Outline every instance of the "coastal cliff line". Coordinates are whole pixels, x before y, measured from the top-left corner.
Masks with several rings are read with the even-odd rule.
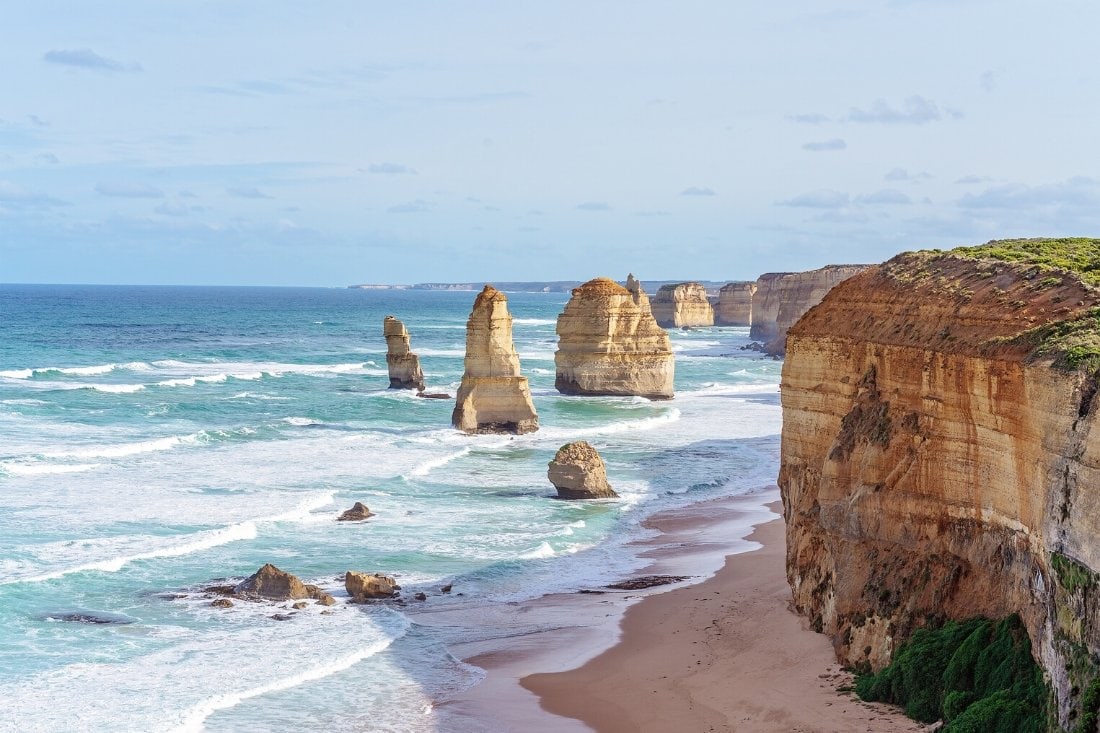
[[[861,669],[880,670],[915,629],[950,619],[1020,617],[1052,692],[1058,726],[1072,728],[1096,713],[1100,623],[1100,441],[1095,437],[1100,347],[1100,239],[1000,240],[976,247],[907,253],[844,280],[788,330],[782,381],[783,428],[779,479],[787,528],[787,571],[795,608],[832,639],[839,661]]]

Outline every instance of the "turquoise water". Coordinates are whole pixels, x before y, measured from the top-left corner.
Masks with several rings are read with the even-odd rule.
[[[640,521],[655,511],[771,485],[777,468],[779,363],[741,349],[748,329],[716,328],[671,333],[677,355],[675,400],[563,397],[553,389],[554,321],[567,295],[509,293],[516,345],[539,412],[541,430],[526,436],[463,436],[449,427],[453,400],[420,400],[408,392],[387,390],[382,318],[393,313],[408,326],[431,392],[455,392],[461,376],[465,325],[474,293],[263,288],[168,288],[0,285],[0,698],[19,730],[270,730],[330,727],[407,731],[439,729],[433,704],[480,679],[480,671],[453,659],[442,640],[393,605],[312,607],[280,622],[268,618],[282,607],[239,602],[232,610],[213,609],[199,590],[219,578],[241,579],[269,561],[346,599],[339,575],[350,568],[397,575],[407,597],[424,590],[429,605],[498,603],[606,582],[645,566],[625,545],[645,533]],[[601,451],[620,501],[561,502],[546,479],[546,465],[562,442],[584,437]],[[336,523],[336,515],[361,500],[378,515],[365,524]],[[75,613],[128,623],[94,624],[69,620]],[[452,596],[437,592],[443,583],[455,583]]]

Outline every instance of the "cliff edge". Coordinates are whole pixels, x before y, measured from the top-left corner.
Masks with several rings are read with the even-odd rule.
[[[1100,618],[1100,439],[1094,438],[1100,353],[1100,239],[1063,239],[1001,241],[944,252],[906,253],[840,283],[788,331],[782,381],[783,430],[779,481],[787,526],[787,570],[795,607],[833,641],[839,661],[859,668],[880,670],[914,629],[946,619],[1019,615],[1053,690],[1060,725],[1070,726],[1096,702]]]

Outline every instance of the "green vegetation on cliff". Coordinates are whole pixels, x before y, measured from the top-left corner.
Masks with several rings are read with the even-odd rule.
[[[982,245],[961,247],[950,250],[949,254],[970,259],[991,259],[1037,266],[1041,271],[1059,269],[1072,272],[1089,284],[1100,286],[1100,238],[1034,238],[1030,239],[994,240]]]
[[[895,654],[893,662],[879,673],[862,676],[857,680],[856,691],[863,700],[888,702],[903,706],[907,715],[927,724],[942,719],[946,722],[943,733],[1040,733],[1048,729],[1047,701],[1049,694],[1039,667],[1031,656],[1030,642],[1018,616],[1011,616],[998,622],[979,618],[961,622],[950,621],[938,628],[919,629]]]

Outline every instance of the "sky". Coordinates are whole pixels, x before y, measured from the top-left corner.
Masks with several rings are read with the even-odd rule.
[[[977,244],[997,237],[1100,235],[1100,66],[1094,58],[1100,6],[1092,0],[882,0],[755,2],[744,0],[489,2],[205,0],[6,2],[0,49],[0,282],[57,283],[301,285],[622,278],[735,280],[838,263],[880,262],[904,250]]]

